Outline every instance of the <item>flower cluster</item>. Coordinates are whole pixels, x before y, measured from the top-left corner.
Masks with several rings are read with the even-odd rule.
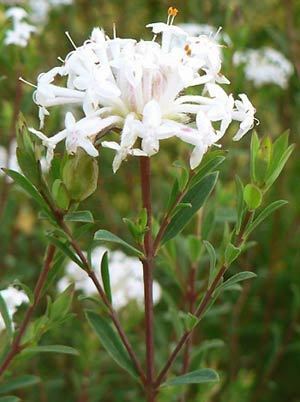
[[[6,17],[12,19],[13,24],[13,28],[7,31],[4,40],[4,44],[9,45],[16,45],[22,47],[26,47],[32,33],[36,32],[36,28],[32,25],[28,24],[24,19],[28,16],[27,12],[21,7],[11,7],[5,13]]]
[[[31,20],[40,25],[46,22],[47,22],[48,16],[51,10],[52,9],[59,6],[70,5],[73,3],[73,0],[29,0],[30,12],[30,16]]]
[[[94,158],[98,155],[98,150],[95,146],[102,137],[112,129],[120,133],[120,142],[110,141],[103,141],[102,146],[116,150],[113,166],[114,173],[128,155],[151,156],[158,152],[161,140],[176,137],[194,147],[190,160],[191,169],[198,167],[204,153],[222,138],[231,122],[235,119],[241,125],[233,139],[238,140],[253,127],[255,110],[245,94],[240,94],[238,100],[227,94],[220,85],[230,83],[221,73],[221,46],[210,35],[191,36],[182,29],[173,25],[177,10],[171,7],[169,10],[167,23],[155,23],[147,25],[154,33],[153,40],[118,39],[114,28],[114,35],[111,39],[99,28],[94,29],[90,38],[80,47],[74,46],[74,51],[67,55],[62,66],[56,67],[38,77],[37,87],[34,93],[34,101],[39,107],[39,114],[42,128],[45,116],[49,114],[48,108],[57,105],[79,105],[85,116],[77,122],[69,111],[65,119],[66,128],[50,138],[43,133],[34,129],[30,130],[39,137],[47,148],[47,160],[50,165],[57,144],[65,139],[67,153],[74,154],[79,146]],[[53,82],[56,78],[65,79],[66,85],[62,87]],[[189,95],[187,91],[195,86],[201,95]]]
[[[111,286],[113,297],[113,305],[116,310],[120,309],[124,307],[131,301],[135,300],[140,307],[142,307],[144,298],[143,287],[143,274],[142,265],[138,258],[126,256],[122,251],[109,251],[109,269]],[[93,283],[85,272],[73,262],[69,262],[66,267],[65,272],[65,276],[60,279],[57,286],[60,293],[64,290],[72,283],[75,283],[75,288],[82,291],[87,296],[95,295],[96,289]],[[96,247],[92,253],[91,262],[93,267],[98,267],[103,255],[107,250],[102,247]],[[153,288],[153,293],[154,303],[158,302],[160,297],[161,292],[158,283],[154,281]],[[99,279],[101,282],[100,274]]]
[[[8,288],[0,291],[0,294],[4,301],[6,305],[9,316],[10,316],[11,319],[15,313],[20,305],[24,303],[28,303],[30,301],[29,300],[26,294],[22,291],[17,289],[12,286],[9,286]],[[0,312],[0,331],[4,330],[5,328],[5,322]]]
[[[234,54],[234,58],[233,60],[235,65],[244,65],[245,76],[248,80],[253,82],[257,88],[266,84],[274,84],[279,86],[284,89],[288,86],[288,81],[294,70],[292,63],[280,52],[270,47],[265,47],[258,49],[251,49],[244,51],[239,51]]]

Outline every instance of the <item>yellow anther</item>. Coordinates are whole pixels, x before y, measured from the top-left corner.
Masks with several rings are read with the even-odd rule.
[[[176,17],[178,13],[179,12],[177,8],[173,7],[169,7],[168,11],[168,15],[174,17]]]

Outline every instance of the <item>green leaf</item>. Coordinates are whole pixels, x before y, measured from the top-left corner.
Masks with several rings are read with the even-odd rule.
[[[86,316],[91,326],[95,331],[103,346],[116,363],[129,373],[133,377],[137,380],[137,374],[135,369],[130,359],[128,354],[120,340],[120,339],[112,328],[109,322],[105,319],[92,311],[86,311]]]
[[[191,331],[199,322],[199,318],[195,316],[191,313],[186,313],[180,310],[179,315],[183,322],[184,327],[186,331]]]
[[[291,144],[286,150],[277,161],[276,165],[272,164],[271,163],[271,168],[269,172],[267,172],[266,186],[266,190],[270,188],[271,186],[276,180],[280,174],[288,160],[292,153],[295,147],[295,145]],[[272,161],[273,163],[273,158]]]
[[[162,240],[162,243],[164,243],[175,237],[179,233],[180,233],[192,218],[193,216],[202,206],[212,191],[217,181],[218,173],[216,172],[208,175],[194,185],[187,193],[184,197],[182,201],[184,203],[190,203],[192,206],[189,208],[185,208],[181,210],[175,214],[167,228]]]
[[[71,304],[73,299],[74,289],[74,285],[71,285],[61,293],[52,304],[49,309],[49,318],[54,321],[65,317],[68,312],[69,312]]]
[[[228,267],[235,261],[240,254],[241,252],[241,248],[239,247],[234,246],[232,243],[230,243],[226,246],[225,253],[225,265]]]
[[[203,242],[207,250],[209,257],[210,264],[209,275],[209,286],[212,282],[214,277],[216,267],[216,263],[217,259],[215,250],[214,248],[209,241],[204,240]]]
[[[115,243],[121,245],[129,250],[134,254],[139,257],[143,257],[143,253],[126,242],[117,236],[106,230],[100,230],[95,233],[94,238],[95,241],[101,241]]]
[[[197,236],[193,235],[189,235],[187,239],[187,243],[189,252],[189,257],[191,262],[196,262],[199,260],[201,253],[202,245],[201,238]]]
[[[235,179],[236,186],[237,210],[237,217],[235,229],[236,233],[239,234],[243,217],[244,213],[244,197],[243,195],[244,191],[244,187],[242,182],[240,178],[236,174]]]
[[[260,189],[256,186],[253,184],[247,184],[244,189],[243,194],[245,203],[246,203],[249,210],[254,210],[258,208],[261,204],[262,200],[262,193]]]
[[[24,375],[16,378],[1,385],[0,388],[0,394],[8,393],[12,391],[18,390],[27,387],[38,384],[40,382],[40,378],[36,376],[32,375]]]
[[[257,182],[256,171],[256,161],[259,149],[260,143],[258,136],[256,131],[254,131],[251,138],[250,155],[250,164],[251,180],[253,183]]]
[[[255,273],[249,271],[245,271],[236,274],[231,277],[217,288],[217,290],[218,294],[219,292],[227,290],[232,287],[232,286],[237,284],[242,281],[253,278],[257,276]]]
[[[64,354],[75,355],[79,355],[79,352],[75,349],[71,347],[62,345],[47,345],[43,346],[39,346],[29,347],[25,349],[24,350],[23,354],[29,354],[48,353],[55,353]]]
[[[7,175],[13,179],[15,183],[19,185],[28,195],[34,199],[42,210],[52,219],[53,219],[52,215],[47,205],[42,197],[36,188],[26,177],[15,171],[8,169],[3,169]]]
[[[86,210],[87,211],[79,211],[67,213],[64,217],[64,221],[69,222],[79,222],[90,223],[94,223],[94,219],[92,214],[90,211]]]
[[[257,217],[248,227],[245,233],[244,237],[247,238],[252,231],[261,223],[272,213],[279,208],[284,205],[288,202],[284,200],[278,200],[268,205]]]
[[[194,185],[201,180],[207,175],[212,172],[226,159],[224,155],[224,152],[219,150],[215,150],[217,151],[212,151],[205,155],[200,165],[196,171],[196,173],[192,178],[190,182],[190,186]]]
[[[189,384],[196,384],[214,382],[218,382],[220,379],[218,373],[214,370],[204,368],[206,369],[201,369],[188,373],[184,375],[173,378],[161,385],[164,386],[173,386]]]
[[[58,207],[64,210],[68,210],[70,203],[70,199],[66,188],[64,184],[61,179],[56,179],[53,184],[52,187],[52,192],[53,198],[55,201]]]
[[[108,253],[106,250],[105,253],[103,255],[101,262],[101,275],[104,289],[107,296],[110,302],[111,304],[112,302],[112,298],[110,282],[109,266],[108,259]]]
[[[9,314],[6,303],[1,294],[1,290],[0,293],[0,314],[2,317],[5,324],[6,329],[8,334],[9,339],[12,340],[13,338],[13,327],[12,320]]]
[[[0,397],[0,402],[17,402],[21,401],[21,399],[15,396],[3,396],[5,397]]]
[[[73,261],[83,269],[85,268],[83,263],[76,255],[71,249],[71,246],[61,241],[57,238],[49,234],[50,235],[46,236],[52,244],[54,244],[62,253]]]

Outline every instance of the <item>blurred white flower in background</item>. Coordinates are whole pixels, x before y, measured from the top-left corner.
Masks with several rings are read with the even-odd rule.
[[[233,60],[235,65],[244,65],[244,70],[246,78],[254,83],[255,86],[259,87],[268,84],[274,84],[279,86],[283,89],[287,87],[289,79],[293,73],[294,69],[293,65],[281,52],[269,47],[266,47],[258,49],[250,49],[243,51],[239,51],[235,52]]]
[[[136,301],[138,305],[142,308],[144,300],[143,269],[142,264],[138,258],[128,256],[121,251],[109,251],[109,270],[112,294],[114,308],[118,310],[126,306],[131,301]],[[72,261],[67,264],[65,271],[65,275],[59,281],[57,285],[58,292],[63,292],[71,283],[75,283],[75,289],[81,290],[86,296],[91,296],[97,293],[95,286],[85,271],[84,271]],[[100,282],[102,282],[100,272],[100,263],[104,253],[108,250],[102,247],[97,247],[92,251],[91,258],[91,262],[95,272]],[[159,284],[154,281],[153,288],[153,294],[154,304],[160,300],[161,290]]]
[[[190,23],[184,23],[178,24],[178,26],[188,33],[191,36],[198,36],[203,35],[211,37],[213,37],[215,41],[220,42],[224,42],[227,46],[231,46],[232,45],[232,41],[229,35],[221,30],[221,29],[208,24],[200,24],[192,22],[188,22]]]
[[[251,113],[241,113],[239,101],[235,101],[231,95],[227,95],[220,85],[230,83],[221,73],[222,60],[221,47],[212,35],[192,36],[182,29],[173,25],[177,10],[169,7],[167,23],[155,23],[147,25],[155,33],[152,41],[117,38],[115,28],[113,38],[109,38],[101,29],[95,27],[89,40],[78,48],[67,34],[74,48],[67,56],[62,66],[55,67],[46,73],[39,76],[33,99],[39,107],[39,115],[42,129],[45,116],[49,115],[48,108],[58,105],[79,105],[85,117],[65,130],[48,139],[45,134],[32,130],[43,142],[48,149],[46,162],[50,165],[56,143],[65,138],[72,138],[76,140],[73,147],[66,139],[66,151],[72,155],[80,145],[91,157],[96,157],[95,144],[98,140],[96,134],[100,134],[101,138],[114,127],[121,132],[120,143],[105,140],[102,145],[116,151],[113,167],[114,173],[129,155],[144,155],[151,156],[159,151],[159,142],[174,136],[196,147],[190,158],[190,165],[193,170],[200,163],[204,153],[221,139],[232,120],[239,120],[242,129],[233,139],[238,139],[254,126],[254,109],[246,95],[242,94],[243,104],[247,98],[247,106],[251,105]],[[97,120],[97,132],[87,132],[84,128],[89,119]],[[183,95],[188,88],[202,86],[196,90],[202,95]],[[54,83],[55,78],[63,82],[61,86]]]
[[[28,303],[29,301],[28,297],[27,296],[24,291],[20,290],[17,289],[12,286],[10,286],[6,289],[2,290],[0,290],[0,294],[4,301],[6,305],[10,318],[12,319],[19,306],[24,303]],[[0,311],[0,331],[4,330],[5,328],[5,324],[2,316]]]
[[[70,5],[73,3],[73,0],[29,0],[30,15],[30,19],[35,23],[39,25],[42,25],[46,23],[51,9],[55,8],[59,6]]]
[[[5,14],[7,18],[12,20],[13,28],[6,31],[4,41],[4,45],[16,45],[22,47],[26,47],[30,38],[32,33],[36,32],[36,28],[23,20],[28,17],[27,13],[23,8],[19,7],[12,7],[7,10]]]
[[[16,151],[17,147],[17,141],[13,140],[10,145],[8,150],[4,146],[0,146],[0,176],[4,175],[5,174],[2,170],[2,168],[7,168],[15,171],[20,172],[20,168],[17,159]],[[7,175],[6,177],[8,181],[13,181]]]

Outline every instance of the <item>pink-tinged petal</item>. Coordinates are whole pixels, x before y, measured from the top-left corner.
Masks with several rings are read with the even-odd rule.
[[[69,130],[73,128],[76,122],[75,118],[71,112],[67,112],[65,118],[65,125],[66,129],[68,129]]]

